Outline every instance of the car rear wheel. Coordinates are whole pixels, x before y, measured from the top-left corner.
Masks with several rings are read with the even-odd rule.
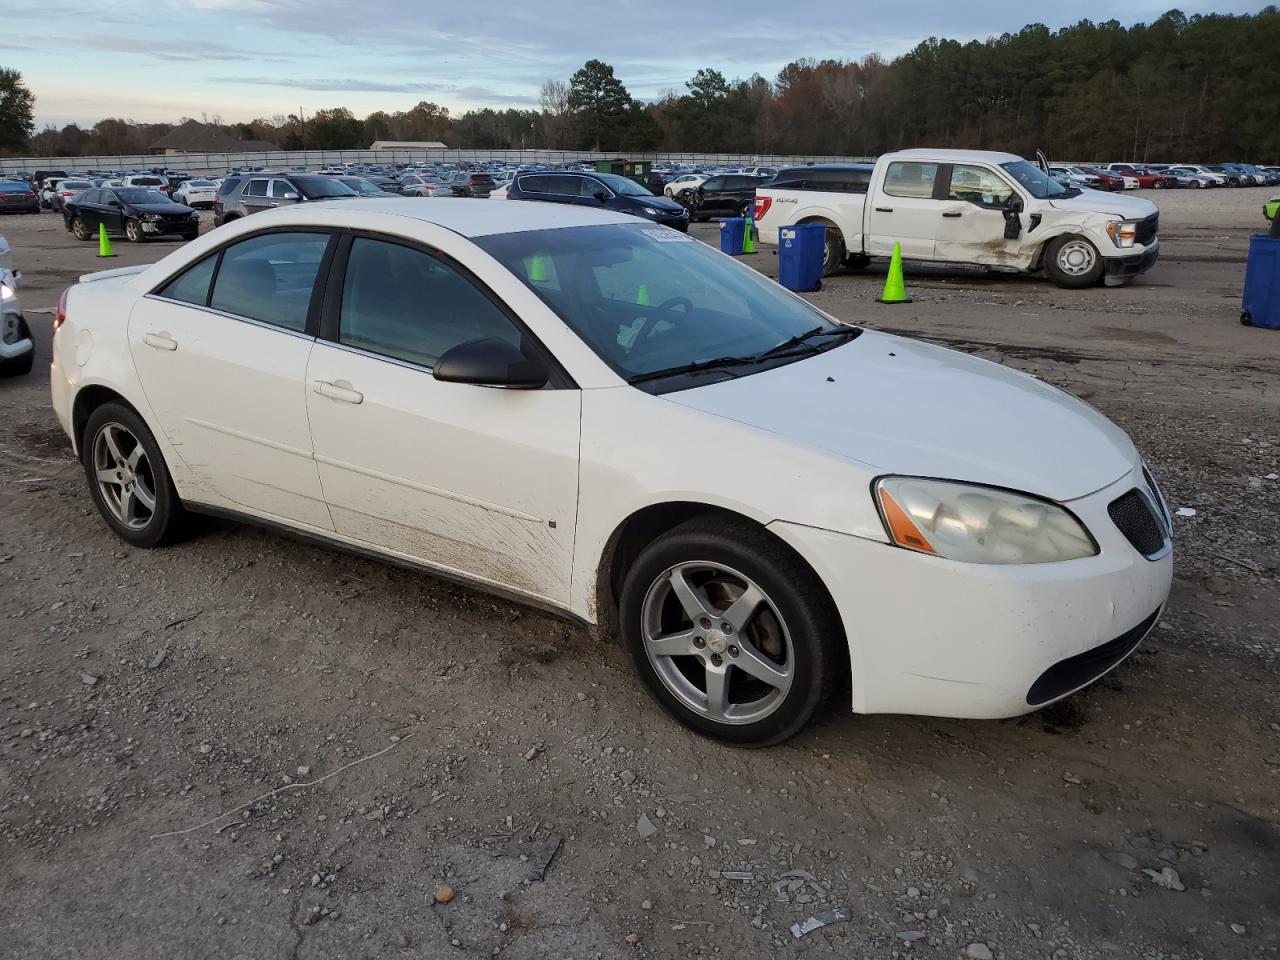
[[[109,527],[123,540],[137,547],[154,547],[172,539],[177,533],[185,516],[161,453],[152,433],[136,412],[122,402],[110,402],[99,407],[89,416],[81,441],[81,455],[92,499]]]
[[[762,746],[785,741],[805,727],[825,705],[841,669],[841,627],[831,601],[814,574],[789,547],[763,529],[746,521],[707,517],[687,521],[644,549],[625,576],[620,607],[623,639],[639,675],[659,704],[681,723],[706,736],[748,746]]]
[[[737,207],[736,215],[740,218],[746,218],[750,216],[754,207],[753,201],[744,201]]]
[[[1103,271],[1102,259],[1094,245],[1087,239],[1078,235],[1063,235],[1055,238],[1048,243],[1044,260],[1045,270],[1056,285],[1064,288],[1077,289],[1093,285],[1101,278]]]
[[[139,221],[135,219],[131,219],[126,222],[126,236],[129,241],[133,243],[141,243],[146,240]]]
[[[84,241],[92,240],[92,236],[83,221],[79,216],[72,219],[71,227],[73,235],[77,240]]]

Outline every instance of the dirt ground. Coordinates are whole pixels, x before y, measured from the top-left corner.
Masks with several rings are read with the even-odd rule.
[[[127,549],[98,520],[48,403],[50,312],[62,287],[102,264],[51,215],[0,220],[25,276],[23,299],[39,343],[36,373],[0,385],[0,958],[714,958],[1263,958],[1280,953],[1280,335],[1238,323],[1247,235],[1261,228],[1262,189],[1152,194],[1162,207],[1162,260],[1127,288],[1063,292],[1042,279],[908,267],[909,306],[876,304],[884,268],[832,277],[812,300],[842,318],[972,351],[1044,377],[1087,399],[1133,435],[1177,510],[1176,581],[1166,620],[1131,659],[1088,692],[1023,719],[998,723],[853,715],[839,702],[823,721],[786,746],[748,753],[696,738],[668,720],[638,687],[620,649],[552,617],[425,577],[232,524],[210,523],[199,537],[159,552]],[[157,259],[176,244],[119,244],[114,266]],[[837,907],[847,918],[795,940],[790,925]],[[457,891],[451,903],[434,902],[440,883]],[[769,249],[751,259],[772,271]],[[715,243],[715,224],[694,231]]]

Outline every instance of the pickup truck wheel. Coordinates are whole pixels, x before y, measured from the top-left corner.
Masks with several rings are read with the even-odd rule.
[[[830,276],[835,274],[845,262],[847,254],[843,239],[837,228],[827,223],[823,269],[823,276]]]
[[[1078,289],[1092,286],[1101,278],[1103,271],[1102,259],[1093,244],[1085,238],[1078,235],[1063,235],[1055,238],[1048,243],[1044,259],[1045,270],[1056,285],[1070,289]]]

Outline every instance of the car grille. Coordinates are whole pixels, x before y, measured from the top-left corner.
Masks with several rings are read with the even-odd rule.
[[[1162,552],[1166,544],[1165,527],[1154,510],[1148,497],[1135,488],[1112,502],[1108,507],[1108,513],[1120,531],[1137,551],[1146,557],[1151,558]]]
[[[1040,676],[1031,687],[1026,698],[1028,705],[1039,706],[1093,681],[1108,671],[1131,653],[1155,624],[1160,613],[1158,609],[1136,626],[1110,641],[1053,665]]]
[[[1145,246],[1153,241],[1157,235],[1159,215],[1154,214],[1138,222],[1136,229],[1136,234],[1135,239],[1137,243]]]

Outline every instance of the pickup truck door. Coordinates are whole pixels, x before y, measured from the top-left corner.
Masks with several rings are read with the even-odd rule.
[[[1025,268],[1035,247],[1032,219],[1025,211],[1021,215],[1021,232],[1015,240],[1005,239],[1006,211],[1011,200],[1016,199],[1026,210],[1028,202],[1009,181],[991,168],[974,164],[954,164],[943,174],[948,177],[942,202],[935,237],[935,259],[942,261]]]
[[[867,201],[864,244],[868,254],[885,257],[892,253],[895,242],[900,242],[903,256],[909,259],[934,260],[935,239],[943,211],[944,201],[936,197],[944,164],[911,160],[889,162],[880,181],[874,183]]]

